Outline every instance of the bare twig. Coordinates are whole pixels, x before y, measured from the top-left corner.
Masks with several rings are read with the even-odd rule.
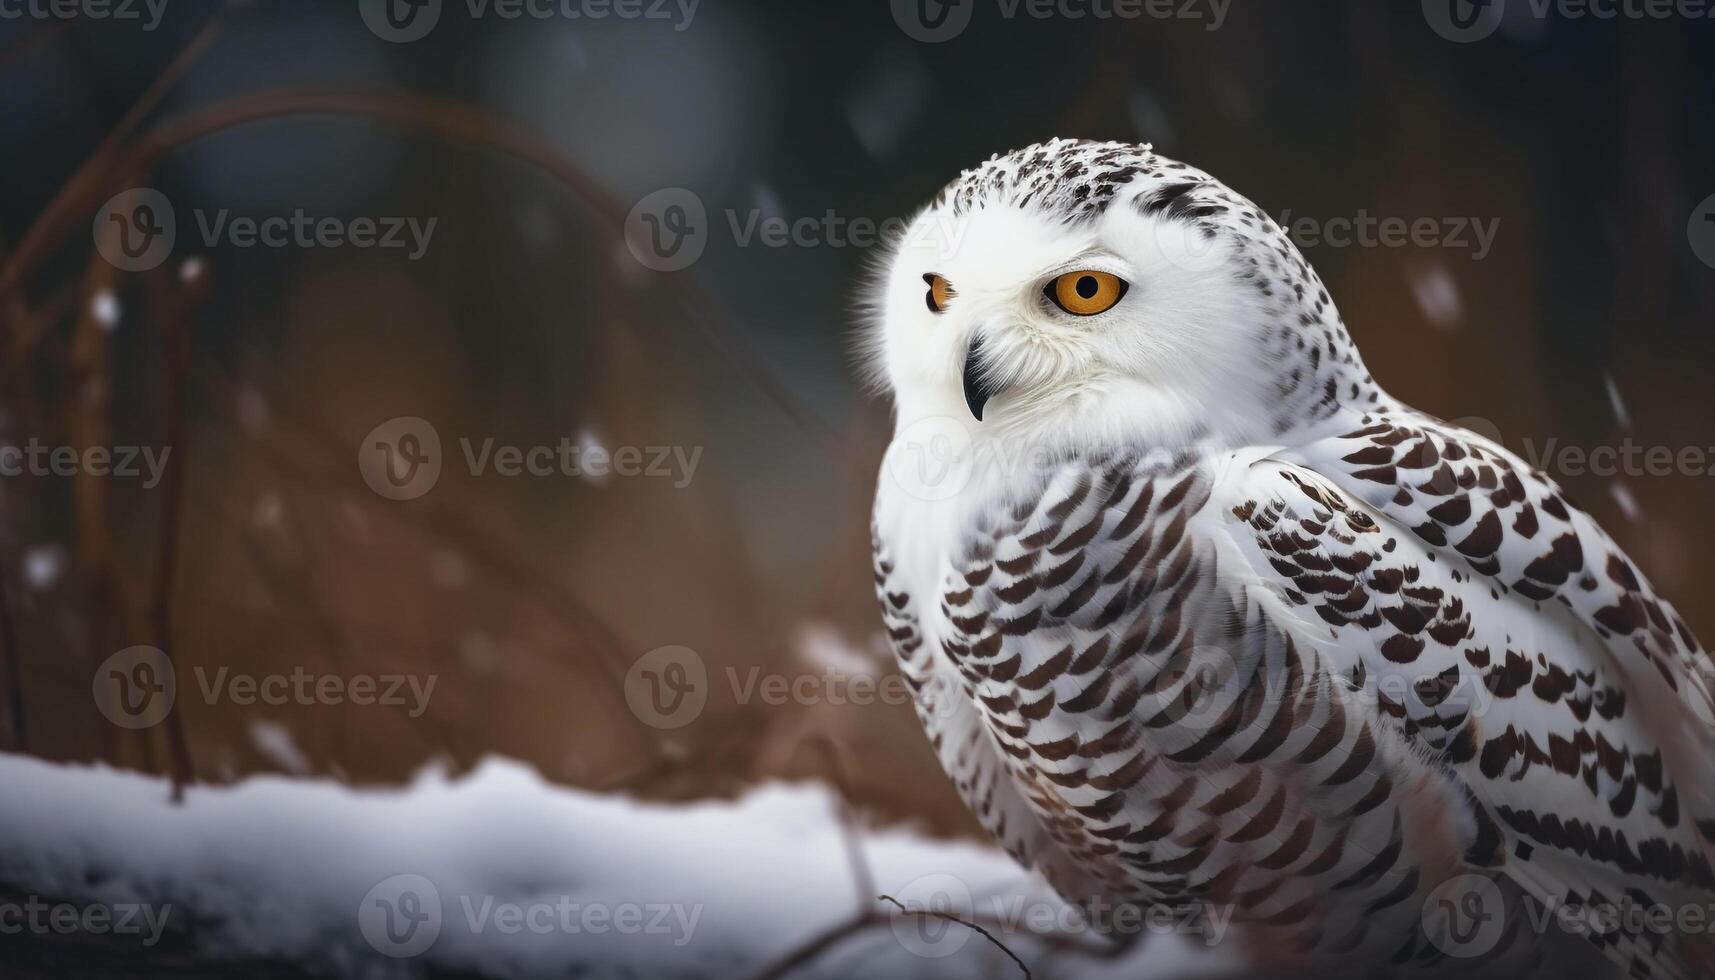
[[[5,668],[11,741],[16,751],[25,752],[28,748],[28,737],[21,657],[8,589],[9,578],[6,574],[4,562],[0,562],[0,649],[5,653]]]
[[[9,298],[34,268],[62,238],[65,227],[78,225],[81,216],[100,201],[103,194],[114,190],[109,182],[114,175],[121,148],[176,83],[210,47],[220,32],[219,17],[190,42],[155,80],[73,176],[66,182],[25,234],[0,270],[0,298]]]
[[[844,922],[831,927],[801,945],[754,976],[751,980],[779,980],[816,959],[843,941],[880,924],[880,920],[875,916],[868,914],[860,914]]]
[[[83,569],[83,592],[87,613],[78,624],[77,646],[82,647],[87,671],[92,675],[105,655],[130,644],[116,641],[119,637],[136,635],[124,627],[123,583],[117,569],[109,519],[109,481],[80,467],[71,487],[74,535],[79,566]],[[113,289],[117,270],[98,255],[91,255],[81,283],[81,302],[64,359],[72,399],[65,422],[69,440],[80,451],[110,444],[113,389],[112,335],[97,313],[95,298]],[[103,758],[119,762],[118,728],[102,719],[95,725]],[[20,341],[34,346],[41,337],[18,337]]]
[[[951,913],[932,910],[910,910],[895,898],[884,894],[877,899],[889,902],[898,907],[904,914],[931,917],[966,926],[985,938],[1013,961],[1028,980],[1032,975],[1025,963],[1009,948],[984,927]]]
[[[309,90],[273,92],[218,104],[160,126],[138,138],[125,159],[92,158],[38,218],[0,272],[0,302],[4,302],[45,259],[50,249],[111,191],[140,174],[149,172],[164,154],[186,144],[249,122],[306,114],[355,115],[428,133],[440,138],[502,151],[541,169],[577,193],[608,227],[620,228],[626,211],[544,139],[484,112],[455,102],[403,93],[373,93]],[[748,381],[807,434],[860,485],[870,481],[840,435],[778,380],[759,353],[744,338],[713,317],[712,305],[688,283],[666,277],[665,289],[687,313],[689,320],[721,354],[735,361]]]
[[[159,284],[152,294],[162,332],[163,354],[168,372],[166,417],[168,426],[166,445],[171,448],[161,485],[164,495],[157,551],[158,568],[151,610],[151,624],[157,647],[164,652],[170,664],[175,658],[173,602],[179,564],[179,544],[184,512],[185,458],[188,452],[187,394],[190,372],[190,317],[193,306],[206,293],[205,280],[200,277],[182,285],[174,279]],[[182,802],[185,787],[196,779],[195,771],[181,714],[175,711],[167,717],[166,728],[175,802]]]

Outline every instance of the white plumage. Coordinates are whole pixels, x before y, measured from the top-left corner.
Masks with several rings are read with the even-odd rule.
[[[918,218],[890,261],[873,300],[875,369],[895,400],[898,428],[879,482],[874,528],[877,585],[889,631],[941,760],[973,810],[1006,846],[1074,901],[1230,907],[1254,953],[1280,971],[1516,974],[1589,969],[1598,949],[1635,976],[1708,976],[1709,937],[1647,926],[1570,936],[1564,924],[1598,906],[1676,910],[1715,903],[1715,728],[1709,655],[1610,538],[1551,482],[1498,445],[1398,404],[1371,379],[1319,278],[1272,220],[1207,174],[1129,144],[1056,141],[997,157],[960,177]]]

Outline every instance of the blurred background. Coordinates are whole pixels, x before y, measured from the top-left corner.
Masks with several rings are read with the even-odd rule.
[[[904,703],[843,704],[841,679],[891,673],[869,582],[868,511],[890,410],[854,369],[855,296],[879,252],[864,231],[908,218],[950,178],[996,152],[1055,136],[1142,141],[1215,173],[1302,236],[1382,385],[1420,409],[1473,423],[1544,466],[1615,534],[1703,635],[1713,635],[1715,428],[1715,226],[1715,19],[1582,16],[1514,0],[1476,37],[1460,37],[1433,1],[1171,2],[1138,16],[1068,16],[1102,2],[1006,16],[1007,3],[724,1],[641,5],[633,16],[501,16],[506,6],[448,1],[428,30],[351,0],[168,1],[156,19],[136,0],[139,19],[0,17],[0,270],[0,444],[171,449],[157,477],[27,474],[0,480],[0,747],[55,761],[98,761],[217,783],[268,772],[388,785],[434,763],[458,772],[491,755],[523,760],[555,783],[670,800],[722,796],[771,778],[837,778],[867,811],[952,836],[974,831]],[[224,668],[232,675],[435,679],[424,705],[243,704],[199,689]],[[178,705],[168,722],[137,730],[112,723],[90,681],[109,657],[140,644],[164,650],[178,670]],[[688,647],[708,675],[706,705],[669,725],[636,708],[637,663],[661,647]],[[394,500],[373,488],[377,429],[400,417],[425,422],[441,444],[439,478]],[[635,472],[507,476],[469,464],[465,448],[561,446],[583,454],[637,450]],[[399,218],[403,247],[247,242],[237,221],[299,214],[345,225]],[[1701,465],[1612,475],[1563,464],[1562,449],[1628,445],[1709,451]],[[169,201],[177,237],[165,254],[115,259],[100,231],[138,231],[137,187]],[[777,675],[821,693],[769,701],[746,680]],[[691,231],[693,254],[640,251],[647,234]],[[938,41],[914,14],[952,13],[954,34]],[[1435,234],[1383,241],[1386,223],[1429,223]],[[799,231],[782,242],[762,230],[783,218]]]

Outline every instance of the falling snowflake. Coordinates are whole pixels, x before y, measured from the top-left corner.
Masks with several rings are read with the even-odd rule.
[[[251,517],[254,525],[258,528],[274,528],[279,526],[284,515],[284,502],[279,493],[269,490],[259,496],[253,508]]]
[[[1629,413],[1620,393],[1616,382],[1611,373],[1605,373],[1604,378],[1608,397],[1616,419],[1622,429],[1628,431],[1632,430],[1632,424]]]
[[[247,432],[253,435],[261,434],[268,426],[270,415],[267,402],[261,392],[252,385],[246,384],[239,391],[236,400],[236,411],[240,423]]]
[[[464,634],[460,639],[458,650],[460,658],[469,672],[476,676],[488,676],[494,673],[500,662],[499,650],[493,639],[483,632],[474,630]]]
[[[65,566],[65,551],[57,545],[43,545],[30,548],[25,555],[23,564],[24,580],[32,588],[39,591],[48,589],[60,578]]]
[[[97,325],[106,331],[111,332],[116,328],[121,318],[121,307],[115,294],[109,289],[104,288],[97,291],[91,298],[90,312]]]
[[[431,573],[435,582],[444,588],[452,589],[463,588],[469,581],[469,567],[464,558],[456,552],[446,549],[442,549],[436,553],[433,560]]]
[[[588,458],[599,455],[606,458],[610,455],[601,439],[590,429],[586,428],[579,431],[578,438],[579,458]],[[592,472],[590,467],[580,465],[579,472],[582,479],[594,485],[601,485],[607,481],[607,468],[595,467],[600,472]]]
[[[290,730],[281,724],[269,721],[253,721],[248,730],[250,741],[257,751],[283,770],[294,775],[308,775],[313,768],[310,762],[297,746]]]
[[[1410,277],[1413,294],[1422,313],[1437,328],[1445,330],[1455,329],[1461,324],[1464,315],[1462,297],[1456,280],[1444,265],[1437,264],[1414,272]]]
[[[1616,482],[1610,485],[1611,494],[1627,519],[1636,522],[1641,520],[1642,512],[1638,502],[1635,496],[1627,484]]]
[[[1165,108],[1154,93],[1146,89],[1139,89],[1132,94],[1129,104],[1130,112],[1134,127],[1141,137],[1159,147],[1169,146],[1172,142],[1174,130]]]
[[[920,59],[910,48],[900,47],[888,51],[870,67],[847,97],[845,106],[847,121],[859,143],[872,159],[886,159],[901,144],[909,130],[923,118],[932,102],[930,78]]]

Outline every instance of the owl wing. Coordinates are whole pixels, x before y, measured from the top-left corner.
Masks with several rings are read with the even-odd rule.
[[[1093,871],[1103,894],[1194,895],[1242,907],[1247,922],[1275,927],[1308,955],[1391,940],[1394,961],[1434,959],[1415,924],[1428,889],[1470,866],[1500,869],[1539,900],[1682,898],[1709,893],[1707,846],[1678,804],[1706,757],[1684,758],[1638,707],[1658,691],[1656,677],[1612,651],[1614,613],[1599,603],[1586,622],[1575,608],[1494,583],[1489,559],[1530,567],[1531,581],[1556,577],[1545,564],[1483,551],[1466,533],[1449,544],[1401,516],[1398,489],[1350,472],[1351,436],[1286,452],[1257,451],[1209,460],[1070,462],[1045,475],[1039,488],[980,506],[939,596],[905,597],[947,625],[938,650],[955,669],[971,752],[1012,777],[1011,818],[1033,820],[1061,863]],[[1458,503],[1437,513],[1455,526],[1488,527],[1480,508],[1495,495],[1455,463],[1505,458],[1475,445],[1453,449],[1451,500],[1467,499],[1473,513],[1456,522]],[[1688,972],[1661,936],[1612,937],[1615,957],[1671,977]],[[920,642],[900,654],[916,684],[934,677],[932,647]],[[1532,477],[1539,523],[1570,507]],[[1640,606],[1640,614],[1691,644],[1669,608]],[[1682,669],[1674,704],[1697,683],[1696,671]],[[1389,491],[1385,501],[1360,492],[1368,482]]]
[[[1001,840],[1033,834],[1051,879],[1068,897],[1196,908],[1236,911],[1256,941],[1309,963],[1328,957],[1367,956],[1374,961],[1435,958],[1418,926],[1423,891],[1440,878],[1424,873],[1425,851],[1456,858],[1455,834],[1437,814],[1454,783],[1420,764],[1405,741],[1360,701],[1343,665],[1317,642],[1306,643],[1296,618],[1240,552],[1234,507],[1243,501],[1262,452],[1243,457],[1075,459],[1047,467],[1035,482],[975,503],[959,548],[948,556],[940,595],[914,595],[900,588],[879,527],[878,585],[905,673],[918,688],[940,687],[940,699],[919,698],[926,726],[967,802]],[[1071,867],[1082,879],[1070,890],[1056,880],[1055,869]],[[969,708],[944,713],[923,706],[937,699]],[[995,770],[1005,788],[990,793]]]
[[[1575,905],[1628,901],[1640,907],[1707,907],[1715,893],[1710,844],[1715,828],[1715,716],[1709,656],[1671,605],[1659,597],[1611,538],[1548,478],[1488,440],[1415,413],[1370,416],[1351,432],[1276,455],[1272,480],[1330,482],[1339,493],[1308,515],[1258,498],[1248,516],[1259,574],[1273,573],[1311,627],[1320,626],[1343,659],[1381,677],[1385,671],[1435,677],[1403,699],[1380,689],[1377,700],[1402,731],[1457,776],[1503,830],[1505,871],[1540,899]],[[1380,551],[1344,542],[1318,519],[1335,504],[1364,513],[1384,529]],[[1708,971],[1704,950],[1666,949],[1668,936],[1634,936],[1661,973]]]

